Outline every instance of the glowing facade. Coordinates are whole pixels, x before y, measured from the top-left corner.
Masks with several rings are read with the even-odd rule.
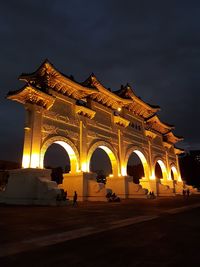
[[[140,188],[152,190],[157,194],[164,195],[169,195],[182,191],[183,184],[180,173],[178,159],[178,154],[183,151],[174,147],[175,143],[183,139],[178,137],[172,132],[173,128],[171,125],[161,122],[157,114],[159,107],[148,104],[143,101],[135,95],[129,85],[124,86],[119,90],[113,92],[103,86],[93,74],[86,80],[82,84],[74,81],[73,77],[67,77],[54,68],[47,60],[33,74],[22,74],[19,79],[26,82],[25,86],[20,90],[8,93],[8,98],[24,105],[26,110],[26,114],[24,147],[22,164],[23,168],[36,168],[43,169],[43,164],[45,152],[51,144],[56,143],[62,146],[67,152],[70,158],[71,170],[63,184],[63,188],[72,186],[73,190],[80,186],[86,174],[90,172],[90,160],[93,153],[97,148],[101,148],[106,152],[110,159],[113,173],[107,179],[107,186],[114,190],[118,194],[125,197],[129,197],[132,193],[133,183],[127,175],[127,164],[130,156],[134,151],[139,157],[143,165],[145,177],[140,180]],[[157,162],[160,166],[163,174],[162,180],[155,177],[155,166]],[[87,188],[78,194],[89,195]],[[75,179],[74,177],[79,177],[73,186]],[[174,175],[172,180],[171,171]]]

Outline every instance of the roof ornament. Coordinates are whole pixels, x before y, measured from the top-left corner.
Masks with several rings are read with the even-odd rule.
[[[131,90],[131,87],[129,83],[127,83],[125,87],[127,89]]]

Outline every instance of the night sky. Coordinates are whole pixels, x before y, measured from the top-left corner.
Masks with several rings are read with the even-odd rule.
[[[118,90],[121,84],[130,83],[136,94],[141,97],[144,101],[161,106],[160,119],[176,126],[175,134],[184,136],[185,140],[177,145],[186,149],[200,149],[200,125],[199,121],[200,109],[200,1],[189,0],[173,1],[134,0],[128,1],[104,0],[96,1],[92,0],[72,1],[63,0],[57,1],[50,0],[46,1],[38,0],[31,1],[27,0],[5,0],[0,2],[0,132],[1,136],[0,143],[0,159],[17,161],[21,160],[23,144],[24,108],[19,104],[5,99],[7,92],[21,88],[25,84],[17,79],[22,72],[34,72],[47,57],[57,69],[68,75],[73,75],[77,81],[84,81],[93,71],[104,87],[109,87],[113,90]]]

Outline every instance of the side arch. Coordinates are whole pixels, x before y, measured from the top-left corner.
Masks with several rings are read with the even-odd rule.
[[[118,176],[119,172],[119,161],[117,156],[112,145],[104,141],[98,140],[100,141],[97,141],[91,145],[88,151],[87,158],[87,171],[90,171],[90,161],[92,156],[94,152],[97,148],[100,148],[104,150],[108,156],[110,160],[112,168],[112,173],[114,177]]]
[[[135,146],[134,146],[130,148],[129,148],[127,152],[126,153],[124,164],[122,167],[122,175],[126,176],[127,174],[127,166],[129,158],[133,152],[134,153],[140,158],[140,159],[142,163],[144,171],[145,178],[147,178],[148,179],[150,175],[150,171],[149,166],[147,159],[147,156],[145,151],[139,147]]]
[[[172,172],[173,172],[174,180],[176,181],[180,180],[179,177],[179,175],[176,167],[175,164],[172,163],[170,166],[170,176],[172,180],[171,173]]]
[[[155,172],[157,162],[158,163],[160,167],[162,172],[162,177],[163,175],[162,179],[167,180],[168,180],[168,176],[169,178],[165,162],[162,158],[158,157],[160,158],[155,158],[154,161],[153,167],[154,175],[155,177]]]
[[[68,153],[70,160],[70,165],[71,169],[70,172],[73,173],[77,172],[79,169],[79,155],[78,151],[76,147],[73,143],[72,141],[65,137],[59,136],[54,136],[49,138],[43,143],[43,144],[40,151],[40,168],[43,168],[44,161],[44,157],[48,147],[54,143],[61,145],[66,151]]]

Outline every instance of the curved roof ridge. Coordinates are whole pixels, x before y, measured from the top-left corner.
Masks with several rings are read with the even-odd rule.
[[[175,126],[165,122],[161,121],[160,116],[159,118],[158,114],[154,114],[145,120],[148,122],[154,118],[161,124],[167,127],[168,128],[175,129]],[[169,133],[171,131],[170,129]],[[167,131],[166,135],[168,133]]]
[[[156,110],[156,111],[160,110],[160,106],[156,105],[153,105],[149,104],[141,99],[141,98],[136,95],[129,83],[128,82],[125,86],[121,85],[121,88],[119,90],[115,91],[116,94],[125,99],[131,99],[149,107]]]

